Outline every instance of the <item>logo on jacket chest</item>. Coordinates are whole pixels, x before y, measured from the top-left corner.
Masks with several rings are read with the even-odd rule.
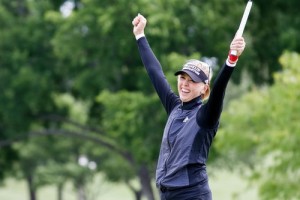
[[[186,123],[189,119],[189,117],[187,115],[183,121],[183,123]]]

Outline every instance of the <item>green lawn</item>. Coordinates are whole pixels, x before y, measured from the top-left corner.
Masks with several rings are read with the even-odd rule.
[[[210,176],[210,186],[212,190],[214,200],[258,200],[257,189],[258,188],[252,185],[251,185],[244,180],[239,176],[236,174],[225,171],[221,171],[221,172],[216,173],[212,176]]]
[[[213,176],[210,176],[210,186],[212,190],[213,194],[213,200],[257,200],[257,188],[253,188],[250,186],[238,176],[234,174],[227,172],[222,171],[214,174]],[[133,196],[126,186],[122,185],[115,184],[109,183],[99,178],[97,181],[89,186],[89,194],[95,196],[94,200],[134,200]],[[26,184],[24,182],[13,180],[9,180],[5,182],[5,185],[0,187],[0,200],[29,200],[28,196]],[[54,187],[45,187],[40,189],[38,193],[38,200],[56,200],[56,191]],[[76,200],[76,194],[71,185],[69,185],[65,188],[63,196],[64,200]]]

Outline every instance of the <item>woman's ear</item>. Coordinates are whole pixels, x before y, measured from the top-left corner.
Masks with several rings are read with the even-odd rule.
[[[202,82],[202,86],[200,92],[200,96],[206,95],[205,94],[207,90],[207,85],[203,83]]]
[[[204,100],[208,99],[208,98],[210,94],[210,87],[207,83],[206,85],[205,83],[203,91],[202,98]]]
[[[204,84],[203,91],[204,95],[207,91],[209,86],[208,84]]]

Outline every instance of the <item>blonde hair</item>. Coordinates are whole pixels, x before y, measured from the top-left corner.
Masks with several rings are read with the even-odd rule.
[[[198,68],[205,73],[205,74],[208,78],[208,82],[204,83],[208,86],[206,92],[203,94],[201,94],[201,99],[204,100],[208,99],[208,98],[210,94],[210,83],[213,73],[212,75],[212,70],[210,66],[206,63],[196,59],[189,59],[191,60],[187,60],[185,64],[189,64],[194,66]]]

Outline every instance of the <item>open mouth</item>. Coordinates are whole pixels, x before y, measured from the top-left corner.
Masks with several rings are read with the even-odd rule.
[[[190,91],[187,89],[181,89],[181,92],[185,94],[189,93]]]

